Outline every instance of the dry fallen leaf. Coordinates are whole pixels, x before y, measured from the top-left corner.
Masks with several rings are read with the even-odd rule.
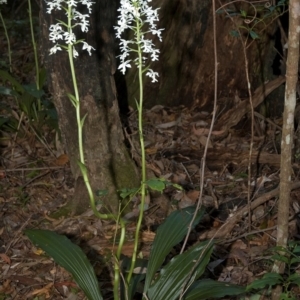
[[[200,192],[197,190],[191,190],[187,192],[187,196],[193,201],[196,202],[198,200]]]
[[[142,234],[142,241],[145,242],[153,242],[156,234],[154,232],[147,230],[148,231],[143,231]]]
[[[208,138],[205,136],[203,135],[199,137],[199,141],[202,146],[206,146],[206,145]],[[211,148],[209,149],[213,148],[213,145],[210,139],[208,142],[208,148]]]
[[[198,128],[198,129],[193,126],[192,129],[193,134],[197,135],[195,136],[199,136],[208,135],[209,134],[209,130],[211,129],[207,128]],[[220,135],[224,133],[224,130],[220,130],[222,131],[212,131],[212,135]]]
[[[69,161],[69,159],[67,155],[65,154],[60,155],[55,161],[54,164],[58,166],[62,166],[68,163]]]
[[[50,298],[51,292],[52,286],[53,288],[53,283],[50,283],[48,284],[44,287],[40,289],[37,289],[32,292],[31,291],[31,295],[35,295],[39,296],[41,295],[45,295],[46,298]]]
[[[1,256],[2,260],[8,264],[11,264],[11,261],[9,257],[4,253],[0,253],[0,258]]]

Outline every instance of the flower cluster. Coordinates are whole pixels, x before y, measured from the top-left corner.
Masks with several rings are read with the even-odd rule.
[[[121,61],[119,68],[124,75],[127,68],[131,68],[131,60],[127,59],[131,51],[136,52],[136,50],[129,46],[138,45],[143,53],[149,53],[152,61],[158,60],[159,49],[155,49],[155,46],[151,40],[145,38],[145,34],[149,32],[157,36],[160,41],[162,41],[161,33],[163,29],[157,29],[158,13],[158,9],[153,9],[147,4],[153,0],[120,0],[121,7],[117,10],[120,12],[118,19],[118,24],[115,28],[116,32],[116,37],[120,39],[120,47],[122,54],[119,56]],[[122,33],[127,29],[133,30],[135,34],[135,40],[128,41],[121,38]],[[156,82],[159,75],[151,69],[148,69],[146,75],[152,78],[152,82]],[[147,31],[141,31],[145,23],[147,27]],[[146,63],[147,58],[143,56],[143,63]],[[135,59],[135,63],[138,64],[138,59]]]
[[[68,26],[65,22],[60,21],[56,24],[50,26],[49,40],[56,44],[50,49],[50,54],[55,54],[58,50],[62,50],[62,48],[66,48],[66,46],[62,45],[60,41],[68,45],[74,45],[80,43],[84,44],[82,50],[87,50],[90,56],[91,54],[91,50],[95,50],[92,46],[81,40],[77,42],[73,29],[76,26],[80,26],[82,32],[87,32],[89,25],[89,15],[91,13],[92,9],[91,7],[94,2],[90,0],[46,0],[47,6],[47,13],[51,14],[52,10],[60,10],[63,8],[66,12],[68,18],[71,18],[72,26]],[[75,9],[78,3],[82,4],[86,6],[89,12],[88,14],[82,14]],[[78,55],[78,53],[73,46],[73,56],[75,59]],[[0,0],[1,2],[6,0]]]

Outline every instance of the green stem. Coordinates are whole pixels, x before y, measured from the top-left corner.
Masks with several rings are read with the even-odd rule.
[[[36,76],[36,86],[37,90],[40,90],[40,84],[39,69],[39,65],[37,51],[35,39],[34,34],[33,24],[32,15],[31,0],[28,0],[28,10],[30,25],[31,34],[32,42],[33,47],[35,64]],[[41,109],[41,102],[40,98],[38,98],[37,105],[37,110],[40,111]],[[38,119],[37,113],[35,109],[36,119]]]
[[[141,160],[142,169],[141,192],[141,199],[139,215],[135,235],[134,246],[132,258],[131,265],[129,272],[127,276],[127,283],[129,284],[132,276],[136,261],[138,248],[140,231],[142,223],[144,212],[145,201],[146,191],[146,161],[144,140],[143,133],[143,117],[142,119],[143,111],[143,79],[142,77],[143,71],[142,50],[140,46],[141,34],[141,25],[139,19],[136,19],[136,37],[138,49],[138,67],[139,87],[139,91],[138,118],[138,122],[140,145],[142,162]]]
[[[71,72],[72,79],[74,90],[75,101],[73,103],[75,107],[76,111],[76,116],[78,132],[79,159],[80,168],[87,190],[89,196],[90,202],[91,207],[95,216],[101,219],[111,219],[116,220],[116,218],[113,214],[104,214],[100,213],[97,209],[94,195],[89,179],[87,170],[85,166],[85,162],[83,140],[83,119],[81,119],[80,108],[80,101],[78,88],[76,76],[75,71],[73,53],[73,45],[69,43],[68,48],[68,53]],[[117,219],[119,221],[121,229],[121,235],[120,240],[117,251],[116,259],[114,265],[114,299],[117,300],[119,299],[120,273],[119,265],[121,252],[125,239],[125,223],[119,216]],[[68,12],[68,32],[71,33],[72,29],[72,12],[71,7],[69,4],[67,14]]]
[[[39,91],[40,89],[39,71],[39,65],[37,51],[35,39],[33,25],[32,15],[31,0],[28,0],[28,6],[29,10],[28,10],[30,25],[31,34],[32,42],[34,53],[35,64],[36,74],[36,86]]]
[[[5,32],[5,36],[7,41],[8,47],[8,51],[9,65],[10,73],[12,73],[12,64],[11,51],[10,42],[6,26],[5,22],[2,15],[1,10],[0,11],[0,18]]]
[[[74,105],[75,105],[77,125],[78,135],[79,156],[79,160],[81,167],[80,168],[88,193],[90,199],[90,203],[93,211],[97,217],[104,219],[115,219],[113,215],[109,214],[102,214],[97,211],[94,194],[92,190],[88,176],[87,171],[84,167],[85,167],[84,147],[83,144],[83,130],[82,132],[83,126],[80,111],[80,101],[78,88],[75,70],[74,64],[73,51],[73,45],[69,43],[68,48],[68,53],[70,66],[73,85],[75,97],[75,101]],[[68,6],[68,30],[71,34],[71,25],[72,15],[71,6]]]

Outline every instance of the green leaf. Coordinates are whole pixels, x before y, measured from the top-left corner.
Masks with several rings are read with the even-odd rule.
[[[14,96],[15,94],[15,93],[12,89],[2,86],[0,86],[0,94],[5,95]]]
[[[245,293],[246,289],[245,287],[229,284],[222,282],[214,281],[210,279],[205,279],[196,282],[192,284],[185,295],[184,299],[187,300],[195,300],[213,298],[211,299],[219,298],[227,296],[234,296],[239,295]]]
[[[39,71],[39,86],[41,89],[44,85],[46,81],[46,70],[45,68],[41,68]]]
[[[161,266],[167,255],[175,245],[182,241],[188,230],[188,226],[190,225],[195,209],[195,207],[189,207],[182,210],[177,210],[170,214],[163,224],[159,226],[156,236],[154,240],[150,254],[147,273],[145,282],[144,291],[147,291],[153,279],[156,272]],[[202,208],[198,211],[194,222],[191,227],[194,227],[200,221],[204,214],[205,210],[206,209]]]
[[[75,96],[69,93],[67,93],[67,95],[69,99],[75,108],[77,107],[78,103],[78,101],[75,97]]]
[[[288,264],[289,262],[289,258],[279,254],[276,254],[271,257],[274,261],[275,260],[280,261],[285,263]]]
[[[141,290],[142,281],[145,279],[145,275],[147,271],[147,268],[148,260],[142,259],[137,259],[135,263],[135,266],[133,275],[128,286],[127,292],[128,298],[125,299],[135,299],[134,296],[137,290]],[[125,256],[123,260],[122,261],[122,269],[126,272],[128,272],[131,266],[131,258]],[[125,293],[124,281],[122,279],[121,281],[121,295],[124,295]]]
[[[108,190],[106,189],[104,190],[96,190],[95,194],[97,194],[95,195],[99,197],[108,195]]]
[[[167,181],[165,183],[166,187],[171,186],[172,186],[177,189],[179,190],[183,190],[182,186],[178,184]]]
[[[274,252],[284,252],[289,254],[289,250],[286,248],[282,246],[275,246],[269,249],[270,250]]]
[[[27,85],[23,85],[25,91],[30,95],[37,99],[41,98],[44,94],[45,94],[43,90],[39,90],[37,89],[35,84],[31,84]]]
[[[154,179],[150,179],[146,181],[146,183],[150,189],[162,192],[165,188],[165,184],[163,180],[158,178],[152,178]]]
[[[239,37],[240,35],[238,31],[236,30],[231,30],[229,34],[234,37]]]
[[[93,268],[81,248],[71,242],[67,237],[48,230],[35,230],[25,230],[25,233],[32,242],[43,250],[54,259],[54,261],[71,273],[76,282],[83,291],[89,300],[102,300],[103,298],[100,292],[98,282]]]
[[[85,165],[79,161],[77,161],[78,166],[79,166],[82,173],[83,174],[87,174],[87,169]]]
[[[240,10],[242,18],[243,17],[247,17],[247,12],[244,10]]]
[[[280,6],[288,4],[287,3],[287,1],[285,0],[279,0],[277,4],[277,6]]]
[[[293,257],[292,259],[291,257],[290,264],[299,263],[300,261],[300,257]]]
[[[281,293],[280,296],[280,300],[296,300],[296,298],[291,296],[289,293]]]
[[[299,286],[300,286],[300,275],[297,273],[295,273],[291,275],[287,278],[286,282],[290,282],[291,284],[295,284]]]
[[[240,28],[238,29],[243,29],[247,31],[249,31],[249,27],[247,27],[242,25],[238,27]]]
[[[24,91],[24,89],[20,83],[7,72],[3,70],[0,70],[0,78],[2,78],[5,82],[6,80],[9,81],[11,83],[12,87],[20,93],[23,93]]]
[[[161,270],[160,275],[150,287],[147,292],[148,299],[157,299],[172,300],[177,299],[182,291],[183,286],[189,286],[191,282],[189,281],[192,280],[193,281],[203,274],[208,263],[213,249],[213,243],[211,243],[206,241],[195,245],[185,252],[176,256]],[[198,265],[195,264],[199,258]]]
[[[260,38],[258,34],[255,32],[251,30],[250,31],[250,35],[252,39],[259,39]]]
[[[130,197],[137,193],[139,190],[139,188],[133,188],[131,189],[126,188],[119,190],[120,196],[123,200],[124,199],[130,196]]]
[[[7,123],[9,120],[9,118],[0,116],[0,129],[2,125]]]
[[[261,279],[257,279],[247,286],[247,291],[251,290],[252,289],[262,289],[266,287],[267,286],[271,286],[276,285],[282,283],[283,279],[281,275],[277,273],[266,273]]]
[[[298,254],[299,256],[300,252],[300,245],[296,245],[292,250],[293,255],[294,254]]]
[[[86,113],[81,120],[80,123],[81,128],[83,128],[84,123],[86,118],[88,114]]]

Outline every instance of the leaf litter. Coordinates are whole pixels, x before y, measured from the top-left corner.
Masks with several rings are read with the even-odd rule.
[[[80,245],[91,260],[99,278],[104,296],[111,294],[111,273],[106,267],[106,262],[111,260],[116,247],[113,244],[115,224],[96,219],[90,210],[80,216],[54,218],[52,214],[64,207],[74,192],[72,176],[67,155],[62,151],[54,132],[48,125],[43,127],[43,139],[39,138],[17,107],[11,104],[14,100],[5,98],[1,94],[1,100],[7,103],[8,110],[1,107],[1,115],[11,116],[20,124],[19,133],[1,129],[0,206],[0,297],[7,299],[85,299],[70,275],[31,243],[23,234],[25,228],[40,228],[52,230],[67,235],[74,242]],[[249,156],[250,134],[249,122],[243,119],[247,111],[235,110],[234,106],[226,111],[222,111],[214,129],[209,144],[205,173],[203,203],[207,209],[207,214],[202,222],[193,232],[190,243],[214,237],[217,242],[214,253],[208,268],[210,277],[223,282],[247,285],[268,270],[260,261],[270,259],[267,250],[275,244],[280,159],[279,148],[281,119],[269,120],[255,112],[254,152],[251,157],[252,167],[251,190],[251,231],[248,233],[247,181],[247,169]],[[145,214],[140,253],[146,259],[149,255],[156,229],[168,214],[174,210],[197,204],[199,198],[200,164],[210,125],[211,112],[194,107],[167,107],[157,105],[144,112],[144,130],[147,159],[148,177],[162,177],[183,187],[182,192],[169,187],[161,194],[157,192],[150,193],[149,207]],[[137,112],[132,108],[128,119],[129,125],[125,130],[126,137],[131,147],[132,158],[139,164],[140,160],[137,126]],[[127,228],[127,240],[124,246],[123,255],[131,256],[133,246],[133,238],[139,199],[137,197]],[[298,236],[299,221],[292,215],[300,212],[291,207],[290,233],[291,237]],[[19,58],[28,55],[28,47],[18,48],[18,77],[24,78],[23,66]],[[300,203],[300,184],[295,180],[292,193],[293,203]],[[295,163],[293,167],[296,180],[299,173],[299,166]],[[269,90],[278,86],[279,80],[268,85]],[[257,96],[262,99],[258,89]]]

